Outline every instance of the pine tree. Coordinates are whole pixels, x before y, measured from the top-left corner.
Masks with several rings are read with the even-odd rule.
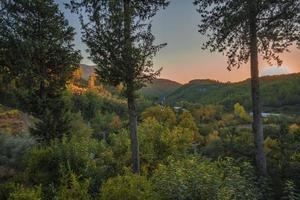
[[[136,91],[159,75],[160,71],[153,70],[153,66],[152,57],[166,44],[154,45],[154,37],[151,32],[151,25],[149,21],[156,13],[160,7],[166,7],[168,4],[167,0],[148,0],[144,1],[136,0],[122,0],[118,1],[110,0],[101,0],[97,1],[87,0],[71,0],[70,8],[74,11],[81,11],[83,7],[85,11],[80,16],[84,31],[83,39],[89,48],[92,61],[98,66],[96,70],[98,76],[102,82],[116,86],[120,84],[124,85],[125,92],[128,104],[129,125],[132,151],[132,164],[133,172],[139,173],[139,151],[137,134]]]
[[[74,50],[73,40],[74,36],[74,28],[70,27],[64,17],[62,12],[60,12],[57,4],[52,0],[13,0],[5,2],[3,7],[4,17],[1,22],[0,33],[4,45],[0,52],[0,68],[10,77],[16,80],[16,85],[23,108],[37,118],[38,122],[32,132],[48,143],[53,138],[61,137],[64,134],[68,134],[69,127],[66,102],[63,97],[67,82],[71,79],[74,71],[77,67],[80,60],[80,56],[79,52]]]
[[[264,141],[262,119],[261,114],[262,110],[262,106],[260,90],[259,75],[258,54],[262,55],[263,59],[267,60],[271,64],[274,60],[279,66],[283,63],[277,55],[288,50],[289,47],[299,40],[300,36],[300,24],[299,20],[300,10],[300,0],[205,0],[195,0],[194,3],[197,7],[197,11],[201,14],[201,23],[199,26],[199,33],[208,35],[209,40],[203,45],[204,49],[209,49],[213,51],[223,52],[228,58],[228,69],[230,70],[235,67],[239,68],[242,64],[246,63],[250,60],[251,73],[253,121],[253,129],[255,144],[256,164],[260,174],[264,175],[267,173],[266,162],[263,146]]]

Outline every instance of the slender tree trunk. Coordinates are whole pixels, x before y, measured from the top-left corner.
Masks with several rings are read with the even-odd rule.
[[[255,152],[256,166],[260,174],[264,176],[267,174],[266,159],[264,151],[264,136],[263,132],[262,113],[262,109],[260,89],[259,75],[258,64],[258,46],[257,36],[256,13],[256,2],[252,0],[248,0],[249,4],[250,12],[249,16],[250,28],[250,48],[251,70],[251,92],[252,98],[253,120],[253,125],[252,123],[254,138],[255,148]]]
[[[132,171],[137,174],[141,173],[140,172],[140,164],[139,151],[139,147],[137,133],[137,119],[135,103],[135,99],[133,96],[129,96],[131,97],[128,97],[128,106],[129,120],[130,136],[131,142],[132,160]]]
[[[133,66],[131,62],[132,44],[131,37],[131,19],[130,0],[124,0],[124,26],[125,48],[125,62],[127,66],[126,67],[128,70],[127,93],[128,112],[129,118],[129,125],[131,145],[132,157],[132,169],[133,173],[139,174],[140,172],[140,168],[139,147],[137,133],[137,119],[134,90],[134,70]]]

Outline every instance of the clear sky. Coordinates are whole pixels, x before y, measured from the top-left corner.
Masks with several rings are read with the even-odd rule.
[[[168,43],[168,46],[161,50],[154,61],[156,69],[163,67],[161,78],[168,78],[183,83],[185,83],[193,79],[213,79],[225,82],[230,81],[234,82],[243,80],[250,77],[249,65],[245,65],[239,69],[235,69],[230,72],[226,69],[226,57],[218,53],[212,53],[201,49],[201,43],[205,41],[205,37],[197,33],[200,15],[196,12],[196,8],[192,4],[193,0],[171,0],[168,8],[159,12],[153,19],[153,32],[156,37],[156,43]],[[289,73],[300,72],[300,50],[295,48],[291,48],[291,52],[283,54],[282,57],[284,62],[282,68],[272,67],[262,61],[260,63],[262,75],[281,73]],[[77,33],[76,38],[76,48],[80,49],[84,57],[81,63],[88,64],[92,64],[85,52],[86,46],[81,42],[80,27],[78,16],[72,14],[68,11],[64,10],[66,18],[67,18],[72,26],[76,28]],[[61,5],[61,9],[64,9],[63,3],[69,0],[54,0]]]

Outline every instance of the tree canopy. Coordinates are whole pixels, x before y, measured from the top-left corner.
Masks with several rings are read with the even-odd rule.
[[[199,33],[207,35],[208,41],[202,46],[213,51],[223,52],[228,58],[228,69],[230,70],[235,67],[240,67],[243,63],[247,63],[249,61],[250,53],[249,45],[250,41],[249,32],[249,1],[224,0],[195,0],[194,3],[197,7],[197,11],[201,14],[201,18],[199,28]],[[264,1],[260,0],[255,0],[257,7],[255,13],[252,14],[256,17],[257,27],[258,49],[263,58],[269,62],[276,61],[276,64],[281,65],[282,61],[279,56],[279,54],[289,50],[288,48],[300,40],[300,0],[290,0],[286,1],[278,0],[268,0]]]

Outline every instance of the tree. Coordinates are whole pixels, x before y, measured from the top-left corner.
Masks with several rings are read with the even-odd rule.
[[[290,0],[286,1],[278,0],[249,0],[245,1],[227,0],[195,0],[194,4],[198,7],[197,11],[201,14],[201,25],[199,25],[199,33],[208,35],[208,40],[203,47],[214,51],[223,52],[228,58],[228,69],[230,70],[235,67],[239,68],[242,64],[247,63],[250,58],[251,78],[251,86],[253,117],[253,129],[256,151],[256,164],[260,174],[265,175],[267,172],[265,155],[263,149],[263,143],[264,139],[261,113],[262,111],[259,77],[258,62],[258,54],[262,55],[263,59],[267,60],[270,64],[274,61],[279,65],[283,64],[278,54],[288,50],[288,48],[300,39],[300,28],[299,17],[300,9],[300,0]]]
[[[251,118],[248,113],[247,113],[245,109],[241,104],[237,103],[234,106],[234,115],[240,119],[244,121],[243,122],[249,123],[251,122]]]
[[[1,20],[0,26],[0,40],[3,41],[0,53],[0,63],[1,71],[7,73],[8,76],[16,80],[16,88],[18,88],[18,94],[25,110],[29,112],[39,120],[32,132],[38,136],[43,140],[48,142],[52,139],[63,135],[69,133],[69,122],[67,114],[68,110],[63,95],[67,83],[71,78],[80,61],[80,56],[79,52],[74,50],[73,40],[75,33],[73,28],[69,26],[58,6],[53,0],[29,0],[27,1],[21,0],[6,1],[3,7],[4,16]]]
[[[160,7],[165,7],[169,4],[167,0],[149,0],[145,1],[135,0],[110,1],[106,0],[95,1],[91,0],[71,0],[70,8],[74,11],[82,11],[84,7],[85,12],[81,12],[80,18],[84,30],[83,39],[89,48],[92,61],[97,64],[96,72],[101,81],[108,84],[116,86],[120,84],[124,84],[125,94],[127,99],[129,120],[129,124],[131,143],[133,168],[133,172],[139,173],[139,151],[137,135],[136,91],[159,75],[160,71],[153,70],[153,64],[152,59],[156,54],[165,44],[158,45],[154,45],[154,37],[151,32],[151,24],[148,20],[156,14]]]
[[[148,118],[154,118],[160,123],[169,127],[170,128],[174,127],[176,124],[176,115],[174,111],[169,107],[159,106],[160,105],[156,106],[155,106],[147,108],[141,115],[141,119],[144,121]]]

